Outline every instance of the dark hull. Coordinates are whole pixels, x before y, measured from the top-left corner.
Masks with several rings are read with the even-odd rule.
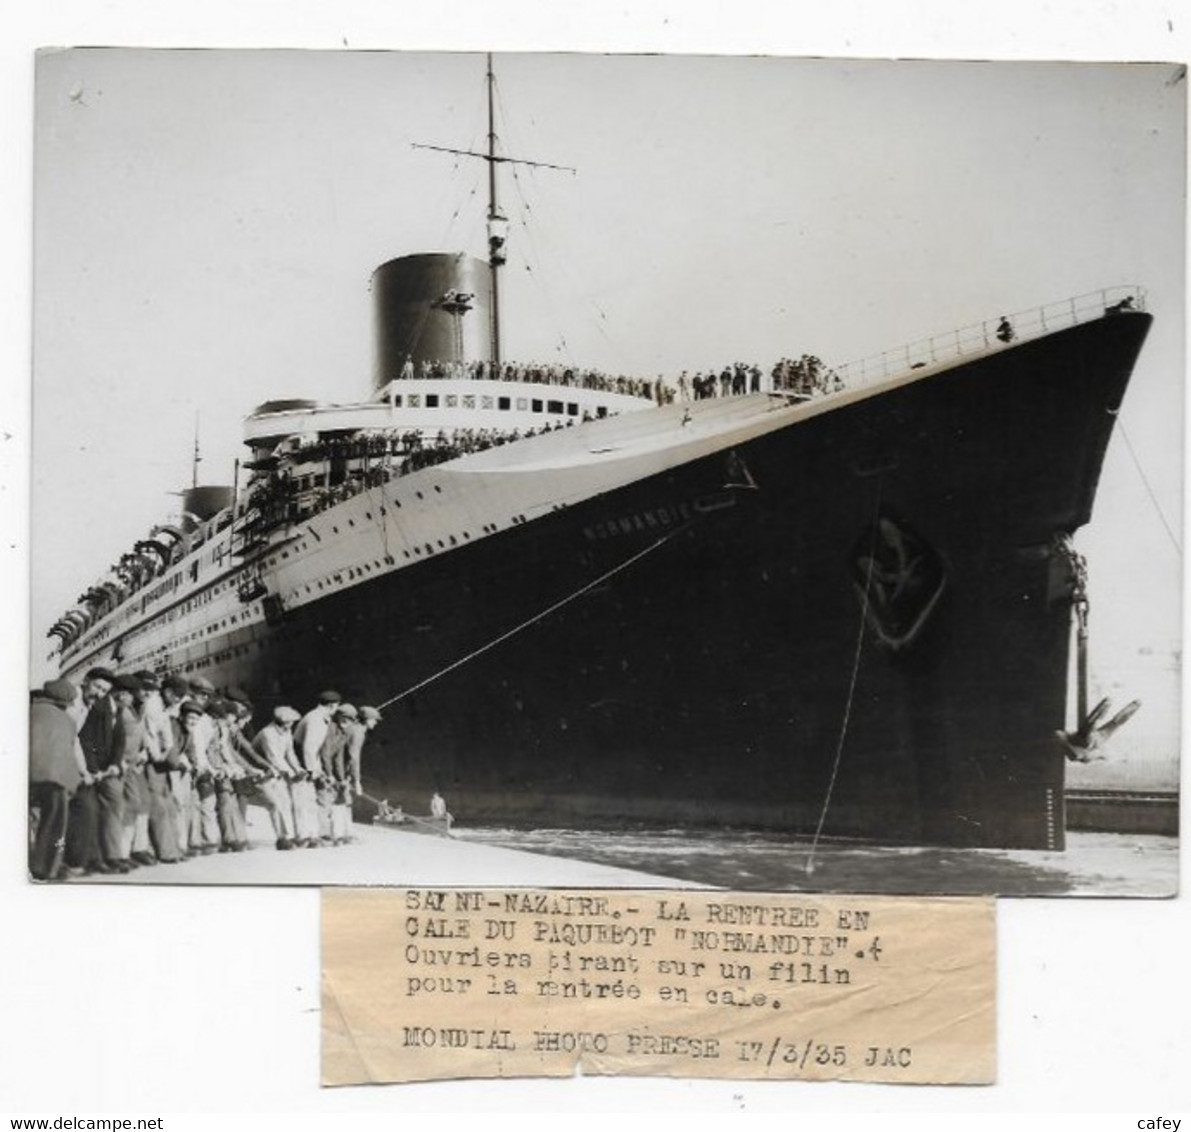
[[[419,811],[437,788],[460,820],[561,826],[648,823],[754,826],[887,841],[1062,848],[1064,756],[1053,734],[1065,725],[1071,617],[1069,574],[1052,541],[1087,522],[1113,418],[1150,319],[1124,314],[1080,326],[854,403],[465,546],[295,610],[235,662],[202,671],[217,683],[241,683],[264,705],[283,699],[303,708],[322,687],[335,686],[356,703],[380,704],[485,646],[611,570],[604,582],[389,707],[364,752],[366,791]]]

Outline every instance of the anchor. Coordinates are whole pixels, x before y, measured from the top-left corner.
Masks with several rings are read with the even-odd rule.
[[[1085,763],[1104,760],[1107,754],[1103,750],[1109,739],[1141,708],[1141,700],[1132,700],[1105,722],[1101,722],[1110,709],[1110,698],[1103,697],[1092,710],[1088,711],[1088,618],[1090,604],[1087,591],[1087,566],[1085,558],[1074,550],[1069,535],[1056,537],[1056,549],[1068,564],[1072,575],[1072,600],[1076,618],[1077,638],[1077,725],[1074,731],[1058,730],[1056,736],[1064,746],[1067,758],[1072,762]]]
[[[1060,730],[1056,733],[1065,746],[1067,758],[1072,762],[1086,763],[1103,760],[1107,756],[1099,749],[1141,708],[1141,700],[1134,699],[1104,724],[1099,722],[1110,708],[1110,699],[1105,696],[1083,720],[1075,731],[1069,732]]]

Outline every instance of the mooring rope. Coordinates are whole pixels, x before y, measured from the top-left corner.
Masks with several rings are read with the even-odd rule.
[[[816,828],[807,857],[805,868],[806,876],[812,876],[815,868],[814,859],[830,805],[842,758],[858,677],[868,614],[870,589],[874,569],[877,532],[880,519],[880,484],[878,480],[877,504],[873,524],[873,532],[869,555],[858,630],[854,652],[850,681],[831,774]]]
[[[616,566],[497,637],[378,705],[378,710],[388,707],[432,683],[546,617],[627,568],[659,548],[678,534],[689,527],[687,523],[660,537],[651,544]]]
[[[1181,560],[1183,552],[1181,545],[1160,503],[1130,439],[1122,416],[1117,417],[1117,426],[1124,440],[1129,453],[1152,504],[1174,548]]]

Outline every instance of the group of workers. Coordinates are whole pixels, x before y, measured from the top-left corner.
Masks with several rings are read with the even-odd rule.
[[[218,695],[209,680],[172,675],[164,678],[148,671],[118,675],[101,666],[89,670],[78,688],[68,679],[52,679],[30,695],[30,872],[36,880],[51,881],[97,874],[127,873],[135,868],[174,863],[196,855],[248,850],[248,805],[259,805],[269,813],[277,850],[343,845],[350,841],[352,797],[361,793],[361,756],[367,734],[382,718],[376,708],[351,706],[334,690],[321,693],[318,704],[304,715],[289,706],[276,706],[265,726],[253,731],[253,708],[246,694],[234,687]]]

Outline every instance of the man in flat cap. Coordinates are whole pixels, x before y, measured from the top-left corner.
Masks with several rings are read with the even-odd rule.
[[[345,703],[338,705],[320,753],[323,765],[323,776],[326,804],[330,821],[330,837],[333,845],[347,844],[350,839],[351,820],[347,749],[351,727],[358,721],[358,710],[351,704]]]
[[[121,707],[121,696],[131,701],[131,693],[120,686],[120,678],[113,676],[111,690],[102,702],[93,707],[80,731],[80,740],[97,777],[95,786],[99,809],[99,831],[101,848],[106,864],[116,872],[128,872],[132,867],[123,855],[125,808],[125,788],[122,757],[116,746],[116,733]]]
[[[235,792],[235,783],[242,773],[238,762],[232,756],[230,748],[230,731],[228,723],[229,704],[224,698],[215,695],[208,704],[207,714],[213,725],[213,734],[206,753],[211,769],[211,782],[214,792],[218,830],[218,848],[220,852],[240,851],[247,847],[247,839]]]
[[[218,820],[216,789],[212,766],[207,753],[211,744],[213,723],[197,698],[189,698],[180,705],[179,718],[182,728],[181,759],[190,767],[192,784],[190,810],[189,855],[217,853],[221,840]]]
[[[308,848],[330,843],[330,816],[329,805],[321,806],[315,783],[322,778],[322,746],[327,737],[331,719],[342,699],[338,692],[328,690],[320,694],[318,705],[307,713],[298,724],[294,733],[294,745],[305,776],[302,781],[295,783],[292,789],[298,840]]]
[[[296,757],[293,741],[293,727],[301,718],[298,712],[286,705],[275,708],[270,722],[261,729],[253,739],[252,746],[268,767],[269,775],[259,783],[259,791],[265,801],[276,836],[276,847],[280,850],[289,850],[296,845],[296,827],[291,789],[301,778],[303,773]]]
[[[113,737],[113,764],[118,767],[123,794],[122,817],[118,860],[114,862],[121,871],[144,864],[156,864],[156,858],[149,850],[148,827],[150,797],[145,770],[147,759],[145,748],[146,728],[137,710],[136,699],[141,690],[141,683],[134,675],[118,675],[111,694],[116,707],[116,719]]]
[[[237,688],[227,690],[225,697],[227,705],[227,737],[230,753],[242,772],[235,782],[236,797],[246,838],[249,827],[248,806],[254,802],[267,804],[259,787],[261,782],[271,774],[266,760],[255,749],[249,740],[247,733],[252,721],[252,708],[247,694]]]
[[[137,697],[138,715],[145,728],[146,778],[149,794],[148,834],[156,860],[162,863],[176,863],[184,852],[179,842],[177,801],[174,795],[171,779],[173,774],[180,772],[181,765],[175,753],[176,742],[172,720],[167,713],[161,690],[161,680],[153,672],[142,670],[134,674],[142,687]]]
[[[191,850],[207,854],[217,852],[222,842],[218,813],[217,773],[212,763],[212,750],[216,741],[217,729],[216,720],[207,710],[215,694],[214,686],[206,677],[196,676],[189,681],[188,704],[198,708],[186,753],[194,768],[194,787],[192,805]]]
[[[98,787],[110,763],[114,721],[114,706],[108,697],[116,675],[106,668],[94,667],[88,671],[81,684],[78,696],[68,711],[78,728],[78,741],[83,763],[82,779],[71,801],[66,840],[66,863],[71,874],[110,873],[114,869],[105,862],[100,839],[101,815]],[[115,854],[119,852],[117,840]]]
[[[192,808],[196,802],[193,790],[193,768],[185,757],[184,748],[187,737],[181,722],[181,707],[189,699],[189,682],[178,673],[165,677],[161,682],[161,696],[164,714],[170,725],[171,732],[170,747],[172,758],[169,776],[171,792],[175,803],[175,824],[178,840],[180,857],[191,857],[190,838]]]
[[[374,729],[381,720],[381,714],[376,708],[369,706],[360,706],[358,720],[349,730],[348,755],[353,789],[357,795],[362,794],[362,752],[368,733]]]
[[[30,719],[29,806],[37,815],[36,832],[31,841],[29,856],[29,872],[37,881],[59,880],[64,855],[70,797],[81,782],[81,771],[76,755],[77,727],[67,710],[75,700],[77,690],[68,680],[47,681],[40,692],[35,692],[31,698]]]

